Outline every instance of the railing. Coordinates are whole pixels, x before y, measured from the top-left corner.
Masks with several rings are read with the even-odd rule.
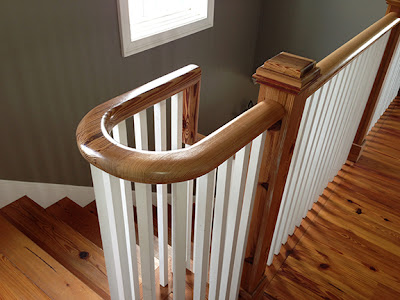
[[[238,292],[243,259],[262,151],[264,147],[265,131],[280,120],[284,114],[283,106],[273,101],[264,101],[195,144],[182,148],[183,142],[190,145],[196,135],[197,108],[200,80],[200,68],[191,65],[100,105],[87,114],[79,125],[77,135],[81,153],[91,164],[93,179],[112,299],[139,299],[139,278],[136,253],[131,181],[135,182],[136,203],[140,250],[142,292],[144,299],[155,299],[156,295],[151,197],[152,184],[156,184],[159,252],[159,280],[162,287],[168,284],[167,184],[171,184],[172,194],[172,243],[173,293],[174,299],[183,299],[185,295],[185,282],[186,268],[190,269],[193,190],[193,180],[196,180],[196,189],[193,261],[194,277],[194,299],[205,299],[207,278],[210,270],[209,298],[236,297]],[[133,115],[135,147],[129,147],[125,120]],[[170,150],[167,150],[167,107],[171,112]],[[147,116],[149,112],[154,114],[154,132],[148,130]],[[154,137],[156,151],[149,151],[149,137]],[[211,247],[211,262],[209,271],[210,243]],[[171,96],[170,104],[165,100]]]
[[[324,189],[337,173],[347,158],[356,160],[360,154],[363,140],[370,129],[398,92],[400,84],[400,72],[398,39],[399,31],[399,1],[390,1],[387,15],[361,33],[317,64],[315,70],[321,72],[308,84],[294,90],[292,78],[287,78],[288,74],[287,68],[297,70],[302,66],[301,62],[286,58],[289,54],[283,53],[265,63],[254,76],[261,85],[259,102],[280,89],[283,98],[294,93],[299,109],[297,116],[302,121],[292,120],[292,130],[297,138],[289,140],[290,132],[286,135],[286,145],[281,153],[273,149],[265,149],[264,157],[281,156],[279,166],[272,168],[273,172],[281,172],[275,181],[271,180],[273,174],[268,164],[263,161],[255,201],[256,208],[251,222],[250,235],[245,257],[242,285],[242,296],[249,298],[254,297],[260,292],[266,279],[264,275],[265,266],[271,264],[274,256],[300,223]],[[303,80],[313,72],[302,69],[306,71],[298,77]],[[265,183],[273,188],[264,189]],[[285,155],[285,148],[292,149]],[[266,140],[277,138],[272,135]],[[358,141],[360,145],[352,144]]]
[[[167,199],[171,197],[172,215],[172,251],[173,299],[183,299],[185,295],[185,275],[194,272],[193,299],[204,299],[208,288],[208,299],[236,299],[239,292],[245,298],[257,298],[263,287],[265,267],[305,216],[324,188],[340,169],[350,152],[349,159],[358,158],[366,134],[397,92],[400,84],[400,50],[398,46],[400,1],[391,0],[386,16],[318,63],[312,60],[282,52],[259,68],[254,76],[260,86],[258,104],[210,135],[198,141],[197,124],[201,72],[197,66],[190,65],[98,106],[85,116],[77,130],[78,145],[82,154],[90,163],[91,167],[112,299],[140,299],[140,289],[144,299],[155,299],[160,292],[159,286],[169,285],[168,228]],[[152,190],[157,194],[157,206],[159,277],[155,275],[152,212]],[[140,250],[140,275],[138,270],[131,182],[134,182]],[[127,121],[133,118],[134,136],[128,138]],[[193,212],[195,216],[193,248],[191,243]]]

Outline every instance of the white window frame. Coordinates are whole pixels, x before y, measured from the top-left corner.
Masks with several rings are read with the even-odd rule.
[[[207,3],[206,11],[204,10],[200,13],[194,13],[190,9],[185,12],[180,12],[167,16],[157,18],[150,23],[148,22],[141,28],[146,28],[139,34],[132,34],[129,9],[129,0],[118,0],[118,5],[119,21],[122,55],[126,57],[131,55],[172,41],[206,29],[213,26],[214,12],[214,0],[194,0],[197,1],[203,1]],[[162,32],[151,33],[145,32],[149,28],[162,28],[157,30]],[[162,24],[162,26],[158,26],[158,24]]]

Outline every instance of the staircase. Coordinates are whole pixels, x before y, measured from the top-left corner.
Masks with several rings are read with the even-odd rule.
[[[95,201],[82,208],[70,199],[64,198],[46,209],[41,207],[28,197],[24,196],[0,210],[0,299],[110,299],[110,294]],[[157,299],[169,299],[172,295],[172,284],[165,287],[157,284]],[[193,274],[187,270],[186,292],[188,299],[192,298],[193,288]],[[155,232],[155,267],[158,268],[158,253],[157,232]],[[157,217],[154,211],[154,228],[157,228]],[[156,270],[156,282],[158,282],[158,270]],[[137,252],[139,257],[140,249],[137,244]],[[138,259],[139,274],[140,274],[140,263]],[[141,280],[139,275],[139,285]]]

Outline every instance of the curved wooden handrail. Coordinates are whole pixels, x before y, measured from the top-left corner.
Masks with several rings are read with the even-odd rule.
[[[137,150],[117,143],[110,135],[113,127],[123,120],[191,86],[200,80],[201,69],[193,64],[183,68],[106,102],[93,109],[82,119],[77,129],[77,141],[80,152],[88,162],[110,174],[130,181],[155,184],[180,182],[196,178],[209,172],[230,157],[260,134],[284,117],[285,111],[281,105],[273,101],[268,101],[260,103],[192,146],[184,149],[159,152]]]
[[[389,13],[369,27],[333,52],[316,64],[316,67],[320,69],[321,76],[308,87],[306,94],[311,95],[318,89],[358,55],[388,31],[398,24],[400,21],[396,13]]]

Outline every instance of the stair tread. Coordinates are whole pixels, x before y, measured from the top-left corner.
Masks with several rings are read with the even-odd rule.
[[[32,298],[18,297],[14,299],[46,299],[46,294],[53,299],[67,300],[74,299],[100,299],[102,298],[69,271],[46,252],[16,228],[7,221],[4,217],[0,216],[0,253],[2,253],[2,258],[5,256],[10,263],[28,278],[36,286],[42,290],[45,295],[42,298],[40,292],[32,289],[29,283],[23,285],[13,279],[17,277],[20,282],[27,282],[22,278],[14,273],[13,277],[8,277],[8,281],[14,281],[8,284],[0,275],[0,285],[7,284],[7,288],[16,292],[17,290],[28,289]],[[1,268],[8,268],[10,264],[4,265],[5,260],[3,259]],[[2,296],[7,295],[5,291],[0,288],[0,292]],[[19,286],[14,288],[14,284]],[[5,299],[12,299],[12,297],[8,298]]]
[[[7,257],[0,253],[0,295],[6,299],[50,299],[45,293],[22,273]]]
[[[96,201],[92,201],[92,202],[85,206],[84,208],[88,211],[93,214],[97,217],[98,217],[96,203]]]
[[[97,217],[68,198],[66,197],[57,202],[46,209],[48,213],[64,222],[88,239],[98,246],[98,247],[102,248],[102,244],[99,223]]]
[[[46,211],[29,198],[25,196],[1,209],[1,214],[10,222],[40,247],[52,256],[72,273],[106,300],[110,298],[103,251],[97,246],[60,220],[46,213]]]
[[[160,300],[173,299],[173,276],[172,272],[169,273],[168,280],[169,284],[167,286],[163,287],[159,284],[159,271],[158,268],[155,272],[156,292],[156,299]],[[185,299],[189,299],[187,300],[193,299],[194,287],[194,275],[191,271],[186,269],[186,276],[185,280],[186,282],[185,295]],[[205,299],[208,299],[208,293],[209,285],[207,282],[206,289],[206,294]],[[142,291],[141,289],[140,298],[143,299]],[[171,261],[169,261],[170,266],[170,270],[172,268]]]

